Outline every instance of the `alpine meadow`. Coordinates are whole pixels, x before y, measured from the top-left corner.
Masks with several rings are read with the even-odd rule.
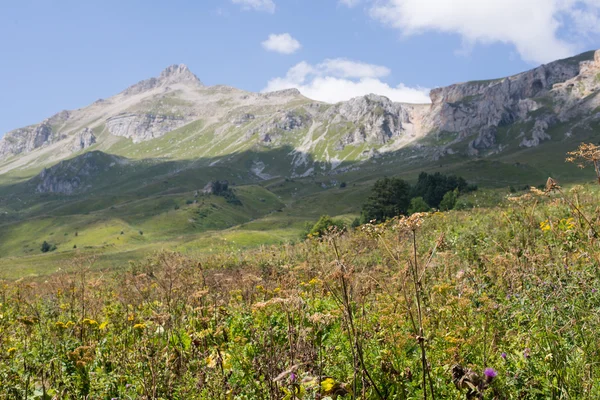
[[[536,67],[503,78],[469,81],[426,90],[416,84],[391,86],[389,68],[340,58],[296,63],[283,78],[272,78],[262,92],[208,84],[184,64],[175,64],[111,96],[77,109],[67,110],[0,136],[0,400],[123,399],[323,400],[494,399],[599,399],[600,391],[600,49],[541,64],[537,55],[553,46],[557,54],[577,54],[561,40],[549,44],[532,29],[540,15],[533,15],[527,37],[536,37],[535,52],[515,38],[525,24],[516,23],[508,36],[495,37],[485,21],[466,21],[464,29],[436,22],[433,8],[422,16],[413,0],[337,1],[332,13],[345,16],[362,35],[399,30],[398,51],[416,41],[459,35],[465,48],[453,56],[467,65],[489,49],[514,48],[505,58],[522,58]],[[310,41],[310,32],[273,34],[258,44],[265,58],[239,53],[244,62],[217,61],[210,51],[227,56],[250,40],[280,17],[290,33],[310,7],[266,0],[224,0],[206,15],[245,37],[234,40],[222,32],[197,40],[205,46],[202,60],[219,79],[232,69],[240,79],[279,67],[279,58],[293,59],[333,40],[346,52],[350,31]],[[102,55],[72,44],[92,40],[89,31],[65,46],[90,64],[115,52],[138,71],[143,68],[128,52],[150,32],[141,26],[113,42],[109,28],[97,42],[117,47]],[[600,18],[600,7],[587,0],[560,10],[565,37]],[[188,26],[165,21],[164,34],[172,47],[143,47],[147,58],[196,53],[189,38],[169,36]],[[382,48],[363,49],[360,33],[355,33],[356,49],[372,55]],[[32,72],[54,67],[46,60],[28,66]],[[301,7],[304,12],[284,20],[287,7]],[[117,78],[97,75],[99,87]],[[368,16],[367,28],[355,21],[362,13]],[[67,25],[53,25],[48,34],[52,37]],[[440,16],[459,18],[440,5]],[[35,41],[43,42],[41,27],[35,27]],[[139,13],[158,12],[154,2]],[[0,102],[19,94],[9,88]],[[7,110],[0,120],[17,121]],[[222,40],[216,51],[205,43]],[[8,55],[25,56],[7,45]],[[87,15],[94,27],[101,15]],[[491,32],[472,38],[477,30],[486,28]],[[400,57],[389,49],[378,56]],[[316,28],[323,22],[310,10]],[[419,63],[404,55],[403,64]],[[121,22],[105,21],[115,29]]]

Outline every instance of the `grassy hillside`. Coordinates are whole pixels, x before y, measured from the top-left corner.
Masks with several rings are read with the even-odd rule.
[[[239,399],[262,398],[412,399],[435,394],[435,398],[554,399],[599,398],[600,346],[596,336],[600,326],[600,254],[597,213],[598,185],[587,185],[545,192],[534,191],[493,198],[475,192],[470,200],[500,201],[496,207],[413,216],[294,244],[241,250],[223,249],[189,257],[164,251],[143,259],[133,250],[129,255],[138,259],[126,269],[98,271],[93,258],[73,259],[69,268],[40,280],[23,280],[0,283],[0,371],[2,400],[38,396],[65,398],[152,398]],[[294,224],[295,216],[275,217],[278,213],[178,246],[215,246],[224,241],[254,244],[253,230],[263,230],[265,235],[288,228],[283,221]],[[240,199],[256,190],[263,197],[265,188],[238,188]],[[116,235],[116,226],[103,226],[108,236]]]
[[[69,195],[33,192],[40,179],[24,180],[15,176],[3,175],[5,184],[0,186],[0,276],[13,278],[30,274],[44,274],[62,267],[75,255],[95,255],[99,266],[121,268],[133,257],[142,256],[161,249],[179,250],[192,254],[298,240],[308,223],[316,221],[320,215],[326,214],[351,220],[356,217],[375,180],[383,176],[399,176],[413,182],[421,171],[457,174],[480,186],[485,192],[507,193],[509,186],[540,185],[550,175],[563,184],[587,180],[591,172],[582,172],[575,165],[563,162],[566,150],[574,149],[581,139],[596,140],[597,131],[583,130],[576,137],[552,141],[535,148],[522,148],[478,158],[448,155],[432,162],[430,156],[411,147],[361,163],[341,163],[339,173],[323,173],[308,177],[291,178],[290,166],[294,156],[286,147],[262,151],[254,150],[231,155],[220,164],[218,158],[190,160],[126,159],[116,166],[102,153],[88,153],[90,159],[102,166],[100,174],[85,177],[86,190]],[[224,179],[231,183],[242,205],[231,205],[219,196],[196,196],[208,181]],[[252,173],[252,167],[258,161],[270,164],[269,179],[265,180]],[[42,255],[40,248],[43,241],[56,245],[57,251]],[[66,174],[65,169],[58,168],[56,174]],[[559,137],[565,133],[556,131],[554,136]]]

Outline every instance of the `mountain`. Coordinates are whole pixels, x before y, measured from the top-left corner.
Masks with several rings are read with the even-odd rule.
[[[420,171],[454,173],[482,186],[537,185],[551,175],[562,182],[586,179],[576,167],[563,163],[565,152],[574,149],[581,141],[600,141],[600,50],[553,62],[507,78],[461,83],[431,90],[431,104],[399,104],[373,94],[330,105],[309,99],[294,89],[268,93],[253,93],[226,86],[206,86],[184,65],[171,65],[157,77],[144,80],[107,99],[101,99],[84,108],[60,112],[37,124],[10,131],[0,141],[0,255],[22,257],[35,265],[35,250],[40,240],[58,244],[59,252],[85,245],[91,252],[110,253],[115,258],[160,245],[190,248],[223,245],[214,239],[216,232],[240,244],[274,242],[297,237],[306,222],[323,214],[355,216],[375,179],[395,174],[413,180]],[[228,181],[229,198],[202,194],[203,187],[213,182]],[[128,237],[121,237],[118,232],[135,232]]]
[[[90,149],[138,159],[145,158],[189,159],[223,157],[252,149],[259,150],[290,147],[289,168],[275,170],[267,163],[263,166],[260,160],[253,168],[261,177],[274,175],[306,176],[320,172],[331,172],[344,162],[363,161],[410,146],[418,148],[431,159],[457,153],[474,156],[506,151],[512,147],[532,147],[551,139],[551,128],[564,123],[591,126],[598,121],[600,74],[600,51],[591,51],[575,57],[550,63],[517,75],[501,79],[463,83],[431,90],[431,104],[397,104],[382,96],[369,95],[333,105],[309,100],[294,89],[264,94],[251,93],[225,86],[206,87],[185,65],[173,65],[164,70],[159,77],[141,81],[109,99],[98,101],[82,109],[61,112],[38,124],[8,132],[0,142],[0,174],[16,169],[41,168]]]

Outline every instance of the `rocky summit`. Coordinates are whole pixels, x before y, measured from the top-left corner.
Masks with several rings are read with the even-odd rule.
[[[109,99],[99,100],[81,109],[61,112],[37,124],[9,132],[0,140],[0,174],[15,170],[41,170],[78,154],[93,150],[136,159],[198,160],[212,166],[227,164],[232,155],[250,151],[257,153],[283,149],[287,155],[285,167],[257,157],[250,161],[249,168],[260,180],[277,174],[293,177],[338,173],[345,162],[360,163],[405,149],[412,149],[420,159],[437,160],[449,155],[480,157],[542,145],[545,141],[560,140],[574,134],[572,128],[589,129],[600,120],[600,51],[591,51],[575,57],[556,61],[507,78],[461,83],[431,90],[431,104],[410,104],[396,103],[383,96],[369,95],[336,104],[329,104],[310,100],[294,89],[268,93],[252,93],[225,86],[206,86],[183,64],[170,66],[157,77],[141,81]]]

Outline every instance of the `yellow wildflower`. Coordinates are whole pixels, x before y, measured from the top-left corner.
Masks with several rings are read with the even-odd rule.
[[[86,318],[83,320],[83,324],[86,325],[93,326],[97,326],[98,324],[98,322],[92,319]]]
[[[134,329],[141,331],[145,329],[146,329],[147,326],[143,323],[138,323],[133,326]]]

